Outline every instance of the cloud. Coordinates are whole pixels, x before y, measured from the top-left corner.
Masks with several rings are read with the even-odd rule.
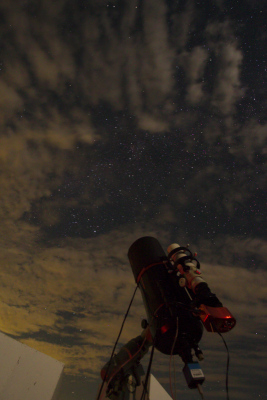
[[[1,84],[3,89],[6,108],[12,99],[11,118],[12,112],[32,113],[31,106],[38,110],[41,123],[58,112],[51,106],[55,101],[54,96],[59,96],[63,108],[69,107],[67,95],[83,99],[87,105],[96,106],[107,101],[115,111],[128,107],[130,112],[138,116],[141,129],[151,129],[155,132],[154,124],[143,123],[145,113],[150,120],[158,119],[159,131],[168,126],[166,116],[160,109],[172,94],[174,82],[173,75],[173,63],[175,51],[169,43],[167,20],[167,9],[163,1],[158,0],[156,8],[153,2],[142,5],[133,3],[125,8],[125,12],[115,27],[111,19],[117,14],[117,3],[108,7],[104,3],[97,6],[102,10],[96,18],[88,13],[88,19],[76,20],[81,17],[73,10],[72,23],[79,25],[77,34],[82,36],[86,45],[79,48],[79,63],[76,62],[77,38],[72,31],[68,32],[69,41],[60,33],[58,27],[62,22],[62,15],[66,12],[63,2],[48,8],[41,1],[35,12],[42,15],[42,23],[36,23],[36,16],[27,6],[15,13],[7,4],[5,12],[13,32],[12,46],[6,50],[5,66]],[[58,137],[59,142],[64,146],[63,139]],[[142,31],[138,30],[139,24],[143,26]],[[83,140],[88,140],[86,135],[82,135]],[[120,36],[117,31],[123,32]]]
[[[225,235],[218,235],[214,244],[209,240],[204,238],[200,239],[197,245],[206,263],[218,263],[219,260],[221,264],[230,265],[234,268],[247,267],[252,271],[264,268],[264,264],[267,257],[266,244],[265,238],[249,237],[245,239],[244,236],[242,239],[237,237]]]
[[[242,59],[242,55],[241,51],[237,49],[235,45],[231,44],[225,44],[221,50],[219,59],[220,67],[217,78],[215,89],[213,94],[212,105],[216,107],[219,111],[226,115],[231,114],[235,111],[234,107],[237,100],[240,99],[244,92],[241,87],[240,78],[240,67]]]
[[[1,128],[3,135],[1,139],[0,160],[3,173],[0,178],[2,190],[1,203],[1,214],[4,222],[9,218],[14,221],[22,217],[24,213],[29,211],[33,202],[43,197],[48,197],[60,184],[68,169],[75,169],[76,164],[69,152],[75,150],[78,142],[91,146],[99,137],[94,130],[89,113],[83,112],[80,107],[72,106],[68,113],[58,109],[53,96],[62,97],[62,108],[67,107],[65,103],[65,87],[71,87],[71,82],[76,75],[73,56],[70,47],[58,36],[57,27],[54,23],[62,10],[59,3],[47,9],[42,18],[42,23],[37,22],[34,15],[26,6],[13,12],[11,5],[3,4],[7,21],[6,28],[10,35],[10,45],[4,48],[4,57],[3,72],[0,79],[1,97],[0,105],[1,109]],[[6,233],[10,228],[14,235],[14,228],[5,225]]]
[[[186,100],[190,103],[194,105],[200,102],[203,98],[203,84],[201,83],[193,83],[188,86],[187,91]]]
[[[145,83],[145,88],[146,106],[152,109],[161,103],[163,103],[166,98],[172,91],[174,82],[172,73],[173,51],[168,43],[167,14],[167,9],[163,1],[159,1],[156,8],[154,2],[151,0],[144,3],[143,15],[144,27],[144,43],[146,47],[143,52],[144,58],[142,64],[142,70],[143,80]]]
[[[179,55],[179,60],[185,71],[186,76],[188,81],[186,100],[190,103],[194,105],[198,103],[203,99],[204,95],[203,88],[204,76],[204,72],[206,65],[208,55],[208,51],[204,48],[199,46],[195,46],[190,52],[184,52]]]
[[[48,129],[43,135],[38,136],[39,132],[34,130],[31,131],[21,132],[19,136],[15,134],[3,138],[0,153],[1,164],[5,172],[1,177],[1,183],[3,190],[3,195],[1,198],[1,212],[4,220],[7,218],[17,219],[22,217],[23,213],[30,210],[32,202],[44,196],[49,196],[53,190],[57,188],[61,181],[63,175],[71,165],[70,156],[67,152],[62,151],[59,149],[55,151],[47,144],[55,144],[59,147],[65,147],[74,144],[74,139],[71,134],[69,138],[66,131],[60,133],[60,127],[53,124],[53,120],[51,128],[55,135]]]
[[[232,136],[228,136],[226,140],[228,141],[230,148],[230,153],[231,153],[240,157],[245,157],[252,164],[258,156],[265,156],[267,152],[267,127],[265,123],[261,123],[254,118],[252,118],[245,124],[236,132]]]
[[[155,115],[147,114],[141,114],[139,117],[139,124],[140,128],[151,133],[163,132],[168,130],[168,123],[159,118]]]
[[[22,88],[28,99],[16,93],[18,105],[21,105],[20,112],[29,111],[31,101],[38,110],[40,123],[48,119],[58,119],[58,113],[70,114],[68,99],[71,97],[86,106],[99,106],[103,102],[109,103],[114,110],[123,110],[126,106],[131,114],[136,114],[139,128],[153,133],[167,131],[170,127],[170,115],[174,125],[181,126],[183,113],[175,111],[178,102],[177,93],[184,85],[179,88],[175,87],[176,66],[184,67],[188,82],[184,101],[193,106],[203,101],[210,104],[225,115],[232,115],[235,111],[235,103],[240,97],[241,92],[239,72],[243,55],[238,48],[229,23],[210,23],[206,30],[210,43],[211,50],[216,53],[218,69],[214,77],[214,91],[208,95],[203,78],[209,51],[203,46],[195,46],[190,51],[184,48],[190,39],[190,23],[193,27],[194,8],[191,1],[184,9],[180,8],[173,16],[172,30],[179,29],[179,41],[173,42],[168,25],[167,7],[163,1],[158,0],[156,8],[153,2],[142,5],[134,3],[126,7],[122,16],[118,14],[117,2],[110,6],[103,3],[98,5],[100,12],[95,17],[86,11],[86,20],[73,9],[69,23],[75,25],[77,29],[76,35],[72,30],[67,31],[67,37],[61,34],[57,26],[62,26],[62,16],[67,11],[62,2],[50,8],[41,3],[37,13],[43,15],[42,24],[37,23],[34,17],[25,6],[20,15],[7,8],[6,12],[11,23],[16,27],[12,49],[7,51],[6,69],[3,79]],[[73,146],[59,134],[54,135],[56,142],[63,147]],[[60,97],[61,111],[54,110],[52,105],[55,95]],[[77,140],[91,141],[91,135],[81,133]],[[18,78],[13,65],[19,66],[21,71]],[[82,37],[86,46],[78,44],[77,37]],[[221,39],[216,41],[216,35],[220,31]],[[38,89],[32,87],[35,81],[38,85]],[[118,24],[112,24],[115,17]]]
[[[216,108],[218,112],[224,115],[231,115],[235,113],[236,109],[236,102],[241,98],[244,93],[244,89],[242,86],[240,76],[241,68],[243,57],[242,51],[238,47],[238,42],[234,37],[230,22],[227,20],[221,23],[211,23],[207,26],[206,30],[209,44],[214,53],[216,58],[218,71],[215,78],[214,87],[211,100],[211,105]]]
[[[108,11],[104,12],[98,21],[92,19],[91,24],[86,22],[85,35],[88,39],[85,55],[85,67],[86,73],[85,80],[91,100],[94,104],[104,101],[109,102],[115,110],[129,107],[129,111],[137,116],[140,123],[140,128],[155,131],[154,123],[144,123],[144,109],[147,114],[147,120],[159,119],[157,131],[161,131],[167,124],[165,116],[159,113],[159,109],[172,93],[173,83],[172,65],[174,53],[168,41],[166,13],[166,7],[162,1],[158,1],[155,8],[153,2],[147,2],[141,5],[133,3],[125,8],[125,13],[118,26],[113,27]],[[104,45],[99,49],[99,43],[102,39]],[[124,32],[118,37],[117,30]],[[137,30],[141,23],[143,30]],[[111,12],[116,12],[116,8]]]
[[[188,1],[183,5],[180,3],[174,6],[173,12],[170,17],[171,21],[172,36],[171,37],[173,44],[177,48],[179,52],[184,50],[190,36],[190,29],[194,23],[194,19],[196,18],[197,14],[194,5],[194,1]]]
[[[1,98],[0,102],[0,106],[3,113],[1,118],[0,123],[2,122],[4,118],[9,117],[15,112],[21,108],[23,103],[22,99],[15,89],[9,86],[8,83],[3,82],[0,81]]]

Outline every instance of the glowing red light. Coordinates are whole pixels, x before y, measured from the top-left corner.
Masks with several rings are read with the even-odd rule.
[[[169,326],[167,325],[165,325],[160,328],[162,329],[160,329],[162,334],[166,333],[169,329]]]
[[[235,326],[236,322],[235,318],[231,314],[227,308],[223,307],[212,307],[201,304],[200,308],[201,312],[200,317],[207,331],[212,332],[219,332],[224,333],[230,331]]]

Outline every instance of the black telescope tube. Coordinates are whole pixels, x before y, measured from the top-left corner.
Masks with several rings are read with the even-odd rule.
[[[173,354],[180,354],[184,352],[185,341],[188,345],[188,348],[195,346],[201,338],[203,329],[199,320],[195,318],[183,303],[186,296],[184,288],[182,288],[173,280],[168,271],[169,261],[163,249],[157,239],[147,236],[135,241],[131,246],[128,252],[128,256],[136,282],[139,286],[146,311],[152,337],[156,337],[155,346],[158,350],[165,354],[171,354],[177,330],[177,322],[178,320],[178,336],[173,349]]]

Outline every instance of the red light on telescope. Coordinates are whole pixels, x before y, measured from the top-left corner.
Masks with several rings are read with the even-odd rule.
[[[201,320],[207,331],[212,332],[217,332],[224,333],[229,331],[235,327],[236,321],[234,317],[226,307],[212,307],[201,304],[200,308],[201,312],[200,316]]]
[[[167,325],[163,325],[160,329],[162,334],[166,333],[169,329],[169,326]]]

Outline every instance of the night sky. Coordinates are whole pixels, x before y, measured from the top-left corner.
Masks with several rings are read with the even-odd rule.
[[[65,363],[65,375],[59,400],[94,400],[100,380],[100,370],[109,357],[135,286],[134,278],[126,255],[130,246],[138,237],[150,235],[157,238],[165,250],[170,243],[189,244],[192,251],[198,253],[204,279],[237,319],[237,327],[224,336],[230,350],[230,400],[250,400],[266,398],[266,314],[267,284],[266,261],[266,176],[264,166],[267,151],[266,96],[266,5],[264,0],[225,1],[115,0],[54,0],[22,1],[2,0],[0,7],[0,128],[0,214],[0,330],[14,338]],[[207,400],[226,400],[225,386],[226,352],[220,336],[205,332],[200,345],[206,358],[201,364],[206,377],[203,389]],[[146,315],[138,292],[118,346],[141,334],[141,321]],[[169,357],[156,352],[152,372],[169,393]],[[176,358],[177,398],[191,400],[199,398],[198,392],[188,389],[181,370],[183,362]]]

